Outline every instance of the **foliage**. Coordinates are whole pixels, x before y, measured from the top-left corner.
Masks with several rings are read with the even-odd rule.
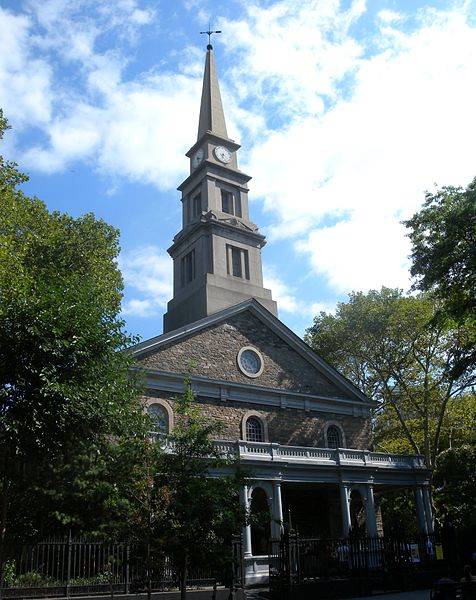
[[[41,529],[59,526],[95,527],[90,518],[99,505],[103,516],[123,511],[121,494],[130,476],[130,462],[126,450],[141,442],[145,432],[141,407],[136,398],[140,381],[130,374],[131,357],[124,351],[133,340],[125,334],[119,316],[122,291],[122,280],[117,265],[119,231],[90,214],[76,218],[57,212],[49,212],[40,199],[27,197],[17,186],[28,179],[11,163],[0,157],[0,459],[2,478],[0,485],[0,530],[11,536],[41,535]],[[0,138],[8,124],[0,111]],[[20,504],[23,511],[12,510]],[[114,481],[113,474],[124,478]]]
[[[476,422],[476,396],[472,393],[466,393],[456,398],[450,398],[447,405],[440,432],[440,449],[456,447],[470,443],[476,443],[474,423]],[[382,411],[375,415],[373,431],[375,447],[383,451],[398,453],[411,453],[413,449],[407,438],[402,435],[400,423],[394,412]],[[421,419],[415,418],[407,418],[406,423],[419,447],[423,446],[424,436]],[[435,418],[429,421],[430,436],[434,436],[436,424]]]
[[[411,230],[409,234],[412,244],[412,261],[411,274],[417,278],[416,287],[424,291],[433,291],[444,301],[446,310],[457,320],[463,320],[467,316],[475,317],[476,303],[476,177],[466,190],[460,187],[444,187],[433,194],[428,192],[422,209],[404,224]]]
[[[447,518],[457,527],[464,529],[472,529],[476,532],[476,445],[465,445],[458,448],[447,449],[438,456],[434,476],[434,501],[441,519]]]
[[[464,324],[469,335],[462,356],[454,355],[453,369],[458,373],[475,366],[476,361],[476,179],[465,189],[458,187],[443,187],[432,194],[428,192],[422,209],[406,222],[412,244],[412,262],[411,273],[416,279],[414,287],[426,292],[430,291],[442,301],[435,318],[441,322]]]
[[[166,442],[158,439],[156,446],[166,445],[163,451],[151,448],[145,456],[148,477],[144,480],[140,504],[143,508],[137,522],[137,529],[144,530],[145,539],[160,540],[161,548],[166,549],[176,567],[180,571],[182,594],[186,594],[184,582],[189,565],[213,568],[220,572],[231,567],[231,537],[243,526],[246,516],[238,500],[238,492],[243,483],[243,476],[234,462],[222,456],[213,441],[213,437],[218,433],[218,425],[202,416],[196,402],[189,380],[185,380],[185,391],[174,402],[176,422],[170,437]],[[209,476],[212,470],[215,476]]]
[[[382,518],[384,529],[384,535],[389,535],[390,537],[411,538],[416,538],[419,534],[415,508],[415,501],[413,493],[411,489],[399,489],[394,491],[388,490],[381,496],[380,503]]]
[[[453,357],[464,356],[468,335],[465,325],[454,324],[450,327],[433,319],[439,308],[439,301],[427,296],[405,296],[400,290],[383,288],[379,291],[352,293],[347,303],[339,303],[335,315],[322,312],[314,320],[313,326],[306,332],[306,341],[322,356],[337,368],[370,397],[380,401],[379,413],[376,419],[376,447],[388,450],[386,445],[389,440],[399,440],[405,448],[424,456],[427,466],[431,469],[442,446],[443,429],[448,406],[457,407],[463,394],[474,384],[475,377],[473,372],[455,373],[452,368]]]
[[[3,573],[4,579],[3,579],[5,587],[10,587],[14,585],[15,579],[15,564],[16,564],[14,560],[7,560],[4,565],[4,571]]]

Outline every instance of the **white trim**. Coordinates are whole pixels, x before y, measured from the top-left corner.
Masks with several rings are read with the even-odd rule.
[[[261,413],[257,412],[258,411],[248,410],[243,416],[241,424],[242,436],[242,440],[247,441],[246,434],[246,424],[247,420],[251,417],[257,418],[261,422],[263,429],[264,442],[269,442],[268,424],[266,420]]]
[[[331,420],[326,422],[324,426],[324,438],[325,448],[329,448],[327,436],[328,431],[329,427],[334,426],[339,430],[340,434],[340,442],[339,447],[343,448],[347,448],[345,433],[341,423]]]
[[[303,410],[307,407],[309,411],[335,413],[348,416],[368,418],[371,410],[369,406],[357,400],[302,393],[280,388],[271,388],[257,385],[253,383],[240,383],[195,375],[190,378],[196,395],[211,398],[227,399],[234,401],[261,405],[282,407],[283,397],[287,409],[298,409]],[[148,368],[139,370],[147,374],[147,389],[159,392],[182,393],[186,374]]]
[[[259,480],[253,480],[248,483],[248,494],[249,500],[251,500],[252,494],[255,489],[261,489],[265,492],[268,502],[268,503],[271,508],[271,504],[273,493],[272,486],[271,482],[267,481]]]
[[[168,418],[168,432],[166,433],[171,433],[173,429],[174,425],[174,415],[173,410],[169,403],[165,400],[158,398],[154,397],[150,397],[146,399],[145,408],[146,413],[149,407],[155,405],[159,405],[165,408]]]
[[[263,357],[259,351],[259,350],[252,346],[243,346],[239,351],[237,355],[237,363],[240,370],[244,375],[248,377],[253,379],[259,377],[263,373],[264,367],[264,361]],[[260,360],[261,366],[257,373],[251,373],[247,371],[241,364],[241,356],[245,351],[249,351],[253,352],[257,355]]]

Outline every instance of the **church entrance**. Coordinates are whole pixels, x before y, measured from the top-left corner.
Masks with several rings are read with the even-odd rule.
[[[251,547],[253,556],[260,556],[267,555],[271,536],[270,514],[270,510],[266,493],[262,488],[257,487],[253,491],[251,497],[250,511],[251,515]]]
[[[304,537],[336,537],[340,536],[342,525],[339,491],[335,485],[322,483],[318,484],[299,484],[287,483],[282,485],[283,509],[283,516],[284,526],[297,532]]]

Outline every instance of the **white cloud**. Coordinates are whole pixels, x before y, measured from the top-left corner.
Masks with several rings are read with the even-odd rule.
[[[385,23],[394,23],[398,21],[402,20],[403,16],[399,13],[395,11],[387,9],[382,9],[384,10],[379,11],[378,16],[379,19]]]
[[[33,126],[46,124],[51,120],[52,100],[51,86],[52,70],[47,61],[35,57],[31,50],[30,39],[30,31],[32,24],[30,18],[24,15],[16,16],[0,7],[0,37],[3,49],[0,53],[0,105],[4,110],[7,117],[13,121],[19,128],[26,125]]]
[[[316,302],[306,302],[299,298],[300,292],[293,287],[287,284],[280,278],[275,267],[269,265],[265,265],[263,271],[264,287],[272,290],[273,299],[277,302],[279,311],[307,318],[312,317],[322,310],[328,312],[332,312],[334,304],[330,303]]]
[[[364,290],[380,288],[384,284],[389,287],[409,287],[408,256],[410,252],[408,240],[405,236],[403,227],[396,219],[358,215],[347,221],[340,221],[334,225],[312,230],[304,241],[297,243],[298,249],[309,255],[312,266],[316,273],[325,275],[330,285],[336,292],[343,293],[352,290]]]
[[[302,114],[323,114],[325,96],[334,97],[336,92],[335,83],[353,68],[362,51],[361,46],[347,34],[349,28],[364,12],[366,3],[362,0],[354,0],[348,10],[341,10],[338,2],[334,0],[322,0],[303,3],[298,3],[293,0],[282,0],[264,8],[260,2],[248,3],[246,19],[240,20],[223,20],[224,39],[227,48],[240,54],[232,74],[239,96],[259,103],[263,102],[283,116]]]
[[[155,316],[163,312],[167,302],[172,296],[172,262],[167,253],[155,246],[144,246],[120,255],[119,265],[126,285],[130,295],[135,295],[140,297],[129,298],[123,303],[122,315],[145,317]]]
[[[100,171],[114,176],[151,184],[162,190],[174,189],[186,172],[187,164],[184,154],[193,142],[197,124],[203,62],[203,53],[194,48],[182,48],[179,72],[149,71],[130,81],[123,76],[128,61],[125,50],[135,41],[137,31],[152,21],[155,15],[150,9],[140,9],[136,0],[101,0],[92,13],[90,0],[30,0],[28,16],[15,14],[0,9],[0,33],[5,30],[7,52],[0,59],[0,98],[0,104],[15,128],[23,122],[29,125],[40,124],[44,134],[43,139],[17,157],[24,169],[33,169],[50,173],[63,170],[73,161],[87,161]],[[237,134],[237,119],[250,131],[264,120],[238,107],[224,85],[224,97],[229,100],[230,112],[237,112],[228,119],[231,135]],[[53,70],[48,61],[60,70],[72,62],[79,78],[71,86],[71,81],[63,82],[58,74],[53,78]],[[111,30],[126,41],[112,49],[98,50],[98,41]],[[36,53],[46,58],[36,60],[32,58]]]
[[[271,218],[270,240],[289,239],[335,292],[389,285],[408,286],[408,242],[400,222],[421,206],[424,190],[438,184],[466,184],[475,176],[473,141],[476,135],[474,68],[476,57],[476,28],[471,23],[469,2],[454,3],[448,10],[430,9],[409,15],[385,9],[378,12],[373,33],[356,39],[354,25],[366,11],[364,0],[354,0],[346,9],[338,0],[254,2],[244,3],[245,17],[216,20],[234,68],[220,74],[230,134],[243,142],[241,167],[252,175],[251,199],[259,199]],[[131,81],[125,78],[126,44],[134,44],[141,30],[157,17],[138,0],[102,0],[94,5],[94,19],[89,14],[90,0],[31,0],[25,13],[17,15],[0,8],[0,36],[6,51],[0,55],[0,102],[15,127],[37,126],[47,138],[18,158],[23,166],[48,171],[62,170],[70,161],[86,160],[105,173],[150,183],[163,190],[174,189],[187,169],[183,154],[192,141],[196,126],[203,56],[196,48],[184,48],[178,72],[147,72]],[[272,273],[267,278],[283,310],[294,314],[303,310],[297,294]],[[130,301],[125,310],[146,313],[158,310],[158,303],[143,289],[143,297]],[[75,86],[61,80],[53,64],[74,63],[78,78]],[[105,51],[98,42],[112,30],[120,44]]]
[[[248,50],[251,59],[236,70],[237,86],[241,86],[240,78],[247,79],[249,90],[259,89],[268,115],[276,99],[287,106],[285,124],[264,131],[251,150],[245,169],[254,175],[252,192],[262,200],[274,223],[270,230],[271,241],[286,237],[296,240],[296,248],[307,255],[315,272],[323,276],[335,292],[389,285],[408,286],[407,256],[409,248],[404,229],[399,222],[417,210],[424,198],[424,192],[435,184],[467,184],[475,175],[473,141],[476,134],[474,68],[476,53],[476,28],[469,23],[467,3],[448,11],[429,10],[419,15],[420,20],[409,29],[392,14],[379,15],[387,22],[371,41],[371,53],[365,56],[362,39],[359,43],[351,39],[348,26],[360,13],[361,5],[354,4],[350,14],[341,10],[338,2],[300,4],[280,2],[267,9],[250,8],[248,21],[235,24],[233,34],[235,46]],[[315,40],[308,39],[307,33],[319,23],[323,24]],[[335,23],[337,35],[327,37],[326,23]],[[305,27],[303,38],[297,32],[297,22]],[[319,110],[318,97],[327,103],[324,110]],[[253,63],[257,53],[265,63]],[[265,93],[277,86],[277,94]]]

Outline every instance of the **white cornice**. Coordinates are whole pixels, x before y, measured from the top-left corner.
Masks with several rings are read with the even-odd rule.
[[[265,387],[210,378],[202,376],[191,376],[190,379],[193,391],[198,396],[221,400],[225,403],[230,401],[263,406],[285,408],[291,410],[296,409],[312,413],[314,412],[339,414],[343,416],[366,417],[370,416],[370,408],[359,401],[328,396],[294,392],[290,390]],[[159,391],[178,394],[183,392],[185,374],[171,372],[148,368],[144,370],[146,381],[146,386],[149,391]]]

